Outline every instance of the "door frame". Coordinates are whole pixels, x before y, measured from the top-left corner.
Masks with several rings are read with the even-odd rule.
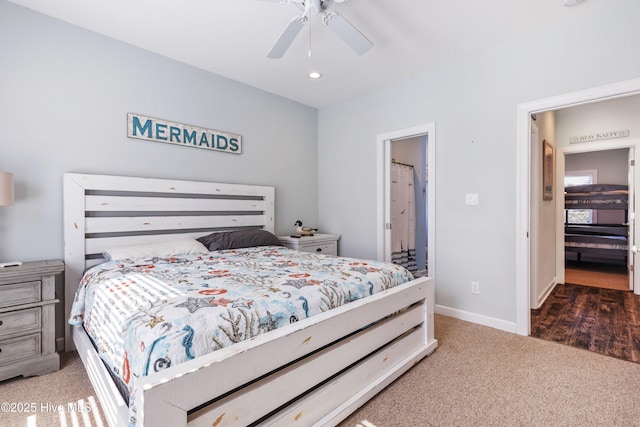
[[[531,257],[529,233],[530,229],[531,190],[530,173],[531,168],[530,137],[530,115],[584,104],[640,94],[640,78],[638,78],[539,100],[517,104],[516,131],[516,232],[515,256],[516,284],[515,295],[516,333],[520,335],[530,335],[530,269]]]
[[[640,139],[635,138],[610,140],[582,143],[577,145],[557,147],[557,163],[555,189],[556,194],[561,194],[564,190],[563,179],[566,169],[566,154],[573,154],[606,151],[621,149],[628,149],[627,170],[629,190],[628,220],[629,226],[629,235],[628,266],[633,266],[629,274],[630,289],[636,294],[640,294],[640,274],[636,274],[635,267],[635,260],[632,253],[632,249],[638,240],[638,232],[635,221],[635,195],[639,188],[640,178],[635,170],[635,165],[630,165],[630,159],[635,161],[640,145]],[[556,203],[556,252],[557,256],[556,263],[556,272],[558,283],[565,283],[564,234],[564,203]]]
[[[386,226],[390,213],[390,178],[391,154],[391,142],[396,140],[427,135],[427,166],[428,170],[427,177],[427,213],[428,223],[427,228],[428,276],[435,279],[435,258],[436,254],[435,247],[435,226],[436,222],[435,207],[436,139],[435,123],[430,123],[409,128],[402,129],[377,135],[376,149],[377,153],[377,219],[376,223],[377,235],[377,260],[383,260],[390,259],[391,244],[390,231]]]

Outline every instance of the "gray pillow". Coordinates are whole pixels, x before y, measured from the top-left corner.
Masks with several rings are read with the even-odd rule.
[[[216,232],[196,239],[203,244],[211,251],[218,250],[233,249],[262,246],[283,246],[279,239],[274,235],[266,230],[256,229],[249,229],[245,230],[239,230],[227,232]]]

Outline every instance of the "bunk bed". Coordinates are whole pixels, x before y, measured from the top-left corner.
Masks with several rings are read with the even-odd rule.
[[[565,254],[575,254],[578,261],[582,261],[582,255],[608,258],[620,258],[626,261],[628,252],[628,205],[629,193],[627,185],[611,184],[591,184],[565,187]],[[569,222],[569,210],[582,210],[586,209],[599,211],[604,210],[610,211],[615,210],[623,212],[623,220],[619,223],[610,223],[578,224]]]

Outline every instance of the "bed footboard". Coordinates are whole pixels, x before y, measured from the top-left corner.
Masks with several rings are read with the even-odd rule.
[[[259,337],[252,341],[232,346],[145,378],[142,385],[143,417],[146,425],[159,425],[168,421],[170,425],[211,426],[249,425],[257,421],[270,425],[335,425],[425,356],[434,351],[437,345],[433,330],[434,285],[430,278],[423,278],[338,308]]]
[[[338,423],[410,368],[438,347],[433,328],[435,288],[431,278],[420,278],[411,282],[285,327],[165,370],[144,378],[139,388],[141,407],[137,417],[146,425],[199,426],[271,425],[330,426]],[[127,426],[128,409],[82,328],[75,327],[74,340],[110,426]]]

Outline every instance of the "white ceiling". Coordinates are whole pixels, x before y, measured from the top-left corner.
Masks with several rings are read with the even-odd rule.
[[[312,18],[310,28],[303,29],[282,59],[268,59],[267,54],[291,18],[301,13],[293,4],[281,4],[274,0],[11,0],[11,2],[110,37],[314,107],[327,106],[381,86],[391,81],[409,77],[435,64],[478,52],[509,41],[572,20],[603,7],[611,7],[615,0],[588,0],[574,7],[562,7],[562,0],[354,0],[333,4],[332,9],[346,18],[374,43],[374,47],[362,56],[358,56],[322,23],[319,16]],[[313,70],[323,72],[323,79],[311,81],[306,75]],[[307,56],[311,46],[312,57]]]

